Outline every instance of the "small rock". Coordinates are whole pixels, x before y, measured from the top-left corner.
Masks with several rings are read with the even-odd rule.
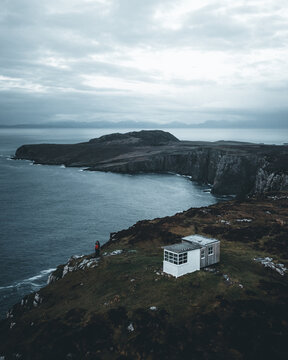
[[[6,317],[9,318],[13,318],[13,312],[12,311],[14,310],[11,309],[7,312]]]
[[[227,281],[231,280],[230,279],[228,275],[224,274],[223,275],[224,279]]]
[[[133,324],[131,323],[130,323],[127,328],[128,331],[133,332],[134,330]]]
[[[36,293],[34,297],[33,304],[34,307],[36,307],[40,304],[41,304],[43,300],[40,295],[39,293]]]
[[[115,250],[110,253],[111,256],[112,254],[112,256],[121,254],[123,251],[124,250],[122,250],[118,249],[120,250]]]
[[[284,276],[287,269],[284,265],[285,264],[277,264],[273,262],[273,258],[267,257],[264,258],[254,258],[254,262],[255,261],[260,263],[265,266],[263,267],[268,267],[273,270],[274,270],[282,276]]]
[[[220,223],[227,224],[225,225],[230,225],[230,222],[226,220],[222,219],[221,221],[220,219]]]

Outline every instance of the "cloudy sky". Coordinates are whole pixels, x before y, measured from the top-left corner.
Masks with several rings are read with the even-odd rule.
[[[288,121],[288,0],[85,0],[1,0],[0,15],[0,123],[5,124],[34,123],[64,121],[125,121],[129,120],[165,123],[175,121],[190,123],[222,120],[238,122],[249,121],[267,122]]]

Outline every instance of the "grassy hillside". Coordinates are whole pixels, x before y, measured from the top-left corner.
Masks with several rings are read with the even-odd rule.
[[[287,309],[288,291],[288,275],[277,272],[278,263],[288,267],[288,218],[287,213],[288,193],[277,193],[258,199],[254,198],[241,203],[236,201],[226,202],[199,209],[191,209],[171,217],[140,222],[128,229],[114,234],[102,250],[101,258],[94,268],[79,269],[68,273],[61,279],[40,290],[35,303],[35,294],[28,295],[22,303],[13,308],[9,318],[1,323],[0,330],[1,341],[0,354],[6,354],[5,360],[22,355],[21,359],[217,359],[283,359],[287,357],[288,315]],[[181,237],[196,233],[216,237],[221,240],[221,260],[219,264],[184,276],[177,279],[162,273],[163,245],[180,241]],[[253,259],[266,257],[274,258],[270,262],[275,268],[266,267]],[[70,265],[78,265],[86,259],[91,259],[92,254],[85,257],[71,260]],[[54,274],[62,275],[63,265]]]

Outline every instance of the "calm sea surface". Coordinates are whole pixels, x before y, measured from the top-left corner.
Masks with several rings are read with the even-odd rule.
[[[29,161],[15,161],[10,159],[19,145],[45,142],[56,143],[71,143],[84,141],[118,130],[102,129],[33,129],[21,130],[1,129],[0,134],[0,252],[1,256],[0,269],[0,316],[3,317],[8,308],[21,299],[25,294],[38,289],[46,283],[48,275],[57,265],[66,262],[71,255],[89,253],[93,251],[93,246],[97,238],[103,245],[109,238],[109,233],[129,227],[138,220],[166,216],[193,207],[205,206],[219,201],[202,187],[181,176],[171,175],[125,175],[96,172],[86,172],[80,169],[51,166],[32,165]],[[214,131],[197,129],[189,130],[169,130],[180,139],[193,140],[219,140],[223,139],[275,143],[281,143],[286,141],[281,130],[278,134],[265,131],[261,135],[258,130],[253,135],[250,129],[246,134],[241,130],[233,134],[221,130],[218,134]],[[121,128],[120,132],[127,132]]]

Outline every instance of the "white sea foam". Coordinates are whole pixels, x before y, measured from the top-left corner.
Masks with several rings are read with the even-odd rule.
[[[44,277],[57,269],[53,268],[50,268],[52,269],[43,270],[38,274],[34,276],[28,278],[7,286],[0,287],[0,290],[8,289],[13,288],[18,288],[24,285],[30,285],[35,288],[37,287],[37,289],[40,285],[40,284],[33,281],[38,280]]]
[[[15,285],[8,285],[10,286],[6,286],[0,287],[0,290],[7,289],[15,287]]]
[[[21,282],[25,283],[24,282],[26,283],[28,282],[28,283],[41,278],[56,270],[55,268],[50,268],[52,269],[43,270],[38,274],[32,277],[26,279]]]

